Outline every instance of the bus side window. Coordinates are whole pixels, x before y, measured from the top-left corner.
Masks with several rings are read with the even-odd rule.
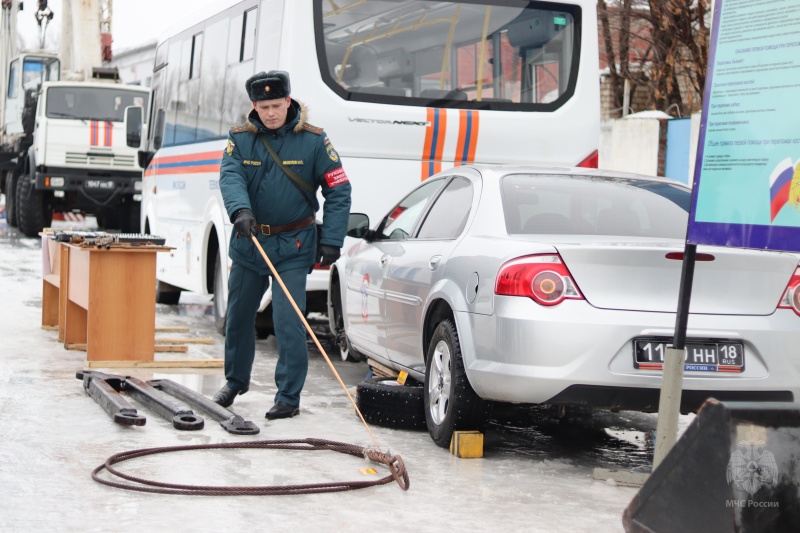
[[[216,138],[224,134],[227,130],[227,126],[222,125],[222,112],[224,85],[224,74],[226,70],[226,59],[229,26],[227,16],[215,22],[206,25],[204,38],[205,42],[201,63],[201,74],[199,98],[200,106],[197,124],[197,141]]]
[[[164,104],[162,107],[165,113],[164,128],[162,143],[165,147],[175,144],[176,120],[177,109],[182,105],[178,92],[178,86],[181,62],[182,42],[176,39],[170,41],[168,52],[168,63],[163,73],[164,79]]]
[[[243,89],[245,82],[254,72],[254,63],[253,58],[255,37],[257,30],[257,7],[235,15],[230,20],[230,26],[227,51],[228,65],[225,76],[225,82],[222,123],[223,132],[234,125],[243,124],[252,106],[248,96]]]

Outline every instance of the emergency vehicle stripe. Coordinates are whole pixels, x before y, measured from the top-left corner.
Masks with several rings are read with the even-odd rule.
[[[221,158],[220,152],[215,151],[193,154],[155,158],[148,167],[145,172],[145,176],[150,176],[156,174],[171,174],[219,172],[220,168]]]
[[[468,137],[468,141],[467,162],[470,163],[474,162],[479,132],[480,112],[478,111],[471,111],[469,112],[471,119],[471,131]]]
[[[110,122],[104,122],[104,146],[108,147],[112,146],[113,134],[113,124]]]
[[[446,110],[442,110],[436,109],[437,127],[435,131],[434,173],[439,173],[442,169],[443,150],[446,133],[446,126],[447,114]]]
[[[441,161],[446,131],[446,111],[433,108],[427,108],[427,123],[425,139],[423,147],[421,180],[423,180],[436,173],[441,171],[442,165]]]
[[[456,154],[454,160],[455,166],[474,162],[475,150],[477,144],[479,121],[479,111],[460,110],[460,120],[458,140],[456,148]]]
[[[98,146],[98,123],[95,121],[90,121],[90,146]]]

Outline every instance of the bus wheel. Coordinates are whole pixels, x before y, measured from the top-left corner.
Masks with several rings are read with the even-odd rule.
[[[217,259],[215,263],[214,282],[214,299],[215,326],[217,331],[220,335],[225,335],[226,323],[227,303],[224,290],[223,271],[223,262],[222,251],[218,251]]]

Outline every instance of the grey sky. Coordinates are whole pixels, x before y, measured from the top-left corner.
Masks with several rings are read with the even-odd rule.
[[[133,47],[141,43],[158,38],[164,31],[177,22],[188,12],[196,11],[199,6],[206,5],[209,0],[113,0],[112,8],[113,12],[112,26],[113,50],[117,51]],[[32,0],[25,0],[24,9],[18,16],[18,29],[24,40],[26,48],[35,48],[38,42],[38,27],[35,18],[36,2]],[[49,0],[48,4],[55,15],[47,29],[46,40],[46,48],[57,49],[57,40],[61,32],[61,0]]]

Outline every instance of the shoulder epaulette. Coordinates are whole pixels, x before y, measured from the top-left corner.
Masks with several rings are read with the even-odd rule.
[[[235,126],[230,129],[230,133],[237,133],[248,132],[253,133],[258,131],[252,124],[248,122],[239,126]]]
[[[305,130],[317,135],[322,135],[324,130],[322,129],[324,128],[317,127],[307,123],[303,123],[303,127]]]

